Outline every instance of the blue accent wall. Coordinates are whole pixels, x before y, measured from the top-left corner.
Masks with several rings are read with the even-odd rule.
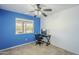
[[[40,18],[35,17],[28,15],[18,13],[14,12],[1,9],[0,10],[0,50],[3,49],[7,48],[18,45],[31,42],[35,40],[34,35],[36,33],[40,33]],[[34,33],[28,34],[23,34],[17,35],[16,32],[16,26],[15,28],[16,24],[16,18],[20,18],[32,20],[34,21]]]

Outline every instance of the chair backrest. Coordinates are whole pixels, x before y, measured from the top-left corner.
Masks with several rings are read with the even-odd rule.
[[[35,39],[37,40],[39,38],[40,34],[35,34]]]
[[[40,40],[42,38],[41,35],[42,34],[35,34],[35,38],[36,40]]]

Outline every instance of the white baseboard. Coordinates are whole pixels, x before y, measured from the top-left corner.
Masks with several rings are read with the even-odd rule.
[[[63,49],[72,53],[76,55],[78,55],[78,53],[76,53],[67,49],[61,47],[55,44],[51,43],[53,45],[59,48]]]
[[[18,45],[11,47],[3,49],[0,50],[0,52],[4,52],[6,50],[11,49],[22,46],[28,44],[34,43],[36,41],[31,41],[33,42],[26,43],[19,45]]]

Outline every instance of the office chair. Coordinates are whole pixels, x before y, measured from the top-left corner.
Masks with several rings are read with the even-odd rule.
[[[40,45],[44,43],[43,38],[41,35],[42,34],[35,34],[36,44],[36,45],[39,44]]]

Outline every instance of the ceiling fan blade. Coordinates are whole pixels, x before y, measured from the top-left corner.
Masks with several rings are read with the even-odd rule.
[[[37,8],[40,9],[41,9],[40,4],[36,4]]]
[[[41,12],[43,16],[47,17],[47,15],[45,13]]]
[[[52,11],[52,9],[43,9],[43,11]]]
[[[36,12],[34,11],[28,11],[31,12]]]

